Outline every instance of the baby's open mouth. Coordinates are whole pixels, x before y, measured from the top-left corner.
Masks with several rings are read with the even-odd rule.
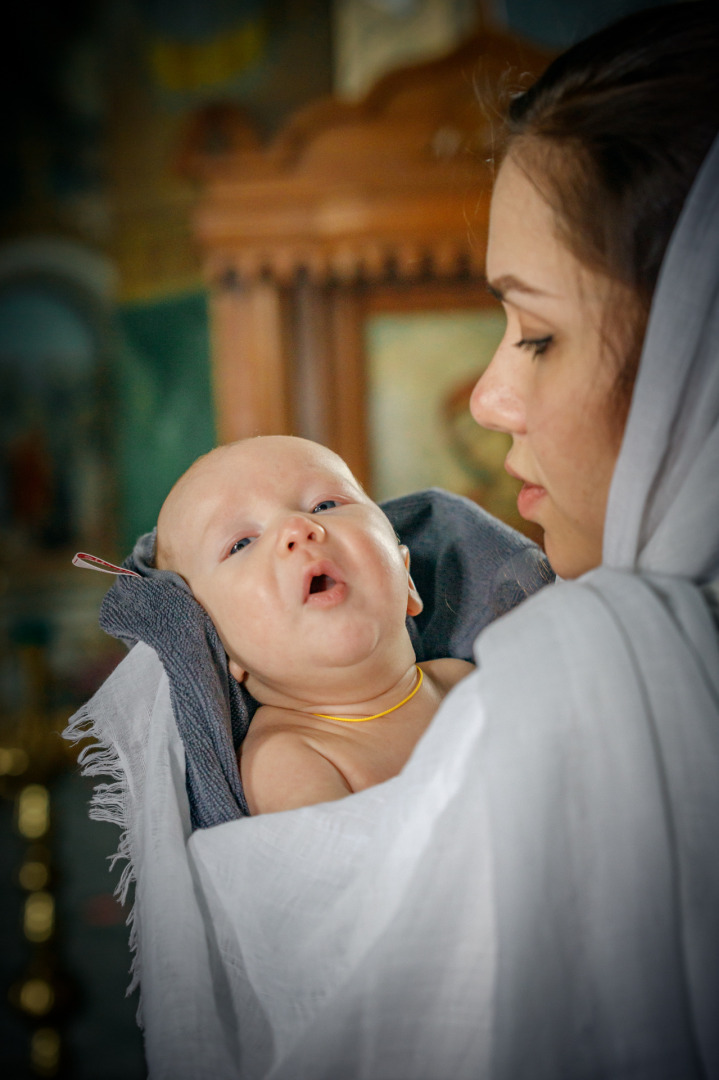
[[[327,608],[332,607],[343,601],[347,594],[347,586],[343,579],[341,571],[329,560],[322,560],[306,568],[303,585],[304,593],[303,603],[310,603],[312,607]]]
[[[331,588],[336,584],[335,579],[325,573],[316,575],[311,579],[309,592],[310,594],[324,592]]]

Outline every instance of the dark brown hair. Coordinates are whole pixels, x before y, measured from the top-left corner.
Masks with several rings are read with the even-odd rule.
[[[667,245],[693,180],[719,128],[719,7],[714,0],[688,0],[637,12],[582,41],[557,58],[530,89],[514,98],[507,113],[508,151],[554,208],[560,238],[583,263],[634,289],[646,317]],[[639,343],[627,361],[637,366]],[[624,382],[632,387],[634,371],[625,373]]]
[[[512,101],[508,115],[510,145],[523,156],[517,140],[533,136],[550,142],[555,153],[542,154],[541,168],[553,194],[552,203],[582,260],[631,286],[650,299],[668,242],[695,175],[719,128],[719,5],[701,0],[685,1],[638,12],[583,41],[556,59],[532,87]]]

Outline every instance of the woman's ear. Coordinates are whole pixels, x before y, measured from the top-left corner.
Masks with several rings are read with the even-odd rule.
[[[238,683],[243,683],[247,677],[247,673],[237,661],[231,659],[228,666],[230,674],[233,676]]]
[[[400,544],[400,551],[403,557],[408,576],[408,591],[407,614],[413,616],[420,614],[423,609],[423,602],[420,596],[409,572],[410,564],[410,555],[409,550],[406,545]]]

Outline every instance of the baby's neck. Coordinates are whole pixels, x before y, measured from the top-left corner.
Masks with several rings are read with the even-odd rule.
[[[275,687],[268,694],[263,686],[257,687],[250,676],[247,682],[247,688],[262,705],[298,714],[334,720],[365,720],[392,712],[411,700],[419,690],[422,680],[422,673],[413,654],[410,659],[391,672],[384,669],[371,676],[364,672],[335,681],[331,687],[316,687],[289,686],[278,691]]]
[[[421,668],[415,664],[416,675],[412,689],[393,705],[383,708],[375,713],[367,714],[363,712],[356,716],[350,716],[344,711],[338,715],[315,712],[312,714],[319,719],[348,721],[357,722],[378,719],[394,712],[412,700],[419,691],[423,681],[423,673]],[[364,702],[362,707],[366,708],[368,703]]]

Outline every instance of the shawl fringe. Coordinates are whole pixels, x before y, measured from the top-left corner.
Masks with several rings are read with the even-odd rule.
[[[94,740],[77,752],[81,775],[89,777],[110,776],[111,782],[99,782],[95,784],[89,806],[89,817],[93,820],[107,822],[119,827],[120,833],[116,852],[108,857],[110,873],[114,870],[116,863],[124,861],[118,882],[112,893],[125,909],[131,887],[137,880],[132,856],[129,832],[130,821],[127,807],[129,792],[128,777],[117,749],[106,737],[93,718],[90,703],[86,703],[72,716],[62,734],[62,738],[75,745],[87,739]],[[141,977],[134,901],[130,901],[130,908],[125,922],[129,929],[129,944],[131,956],[130,981],[126,991],[127,997],[140,987]],[[140,998],[137,1013],[137,1023],[142,1027],[142,1003]]]

